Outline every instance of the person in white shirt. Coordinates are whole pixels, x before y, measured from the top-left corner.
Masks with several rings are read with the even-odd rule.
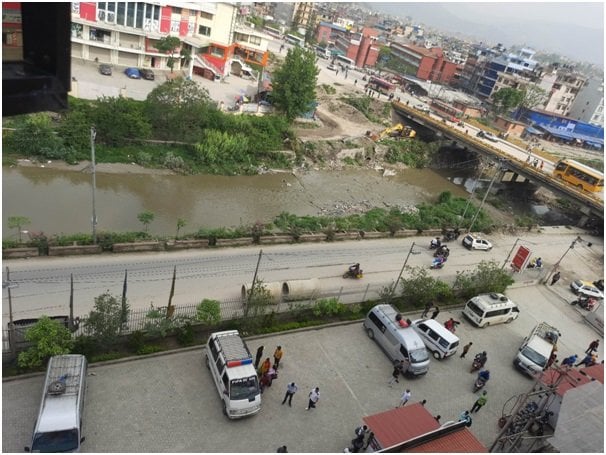
[[[320,398],[320,392],[318,387],[316,387],[310,392],[309,396],[309,400],[308,407],[305,409],[308,410],[316,407],[316,405]]]
[[[406,389],[404,393],[402,395],[400,399],[400,404],[396,407],[400,407],[403,406],[409,401],[411,397],[411,393],[409,389]]]
[[[285,404],[285,403],[288,398],[288,402],[289,406],[292,406],[292,398],[297,391],[298,391],[298,387],[295,382],[291,383],[287,385],[287,390],[285,394],[284,398],[281,405]]]

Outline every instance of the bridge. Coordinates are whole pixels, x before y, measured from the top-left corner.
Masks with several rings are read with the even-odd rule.
[[[584,224],[588,216],[592,215],[603,219],[604,207],[604,201],[595,195],[584,192],[554,177],[549,173],[544,172],[532,166],[525,161],[496,147],[478,139],[475,135],[466,134],[465,128],[459,129],[451,126],[450,122],[432,117],[430,113],[425,113],[406,104],[393,100],[392,107],[398,115],[435,132],[440,134],[443,138],[463,144],[477,152],[500,163],[502,167],[506,168],[514,174],[511,181],[515,181],[519,175],[535,184],[548,188],[556,195],[573,200],[579,204],[584,215],[580,221]]]

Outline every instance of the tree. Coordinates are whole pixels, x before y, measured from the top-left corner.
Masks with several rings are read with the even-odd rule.
[[[130,139],[145,139],[151,136],[151,126],[144,112],[144,103],[129,98],[117,97],[109,97],[103,96],[98,99],[95,107],[91,112],[91,121],[95,126],[97,134],[96,141],[110,146],[132,145]]]
[[[137,216],[138,220],[144,225],[144,229],[146,233],[148,232],[148,228],[150,223],[154,220],[155,216],[153,212],[147,211],[146,211],[139,213]]]
[[[509,285],[513,284],[514,281],[507,270],[503,270],[497,262],[493,261],[481,261],[475,270],[462,272],[458,272],[453,287],[453,291],[460,297],[467,299],[479,294],[495,292],[498,293],[503,293]]]
[[[405,304],[415,307],[423,307],[428,303],[435,301],[449,301],[452,297],[452,292],[448,284],[433,277],[428,275],[427,268],[417,267],[413,269],[410,278],[401,278],[400,283],[401,292],[400,295]]]
[[[298,116],[310,110],[311,103],[315,100],[316,96],[315,89],[319,70],[315,65],[316,58],[313,52],[299,47],[295,47],[289,50],[284,61],[273,74],[272,83],[273,88],[272,97],[274,104],[280,111],[284,113],[287,119],[291,121]]]
[[[35,344],[25,351],[20,353],[18,357],[18,365],[23,368],[33,368],[41,366],[51,357],[57,355],[61,355],[70,353],[73,343],[70,331],[60,322],[49,318],[48,316],[42,316],[35,324],[35,325],[26,331],[25,339]]]
[[[13,152],[28,157],[40,156],[51,159],[60,159],[60,152],[62,145],[62,141],[55,133],[49,115],[44,113],[38,113],[28,116],[23,126],[18,127],[9,137],[8,145]]]
[[[172,74],[174,68],[175,58],[175,54],[178,49],[181,45],[181,40],[177,37],[171,36],[167,36],[162,38],[156,42],[155,47],[158,51],[169,54],[167,65],[170,69]]]
[[[207,299],[203,299],[196,307],[196,319],[206,324],[211,325],[218,323],[221,319],[220,302],[216,300]]]
[[[105,293],[95,298],[95,302],[93,310],[89,313],[88,317],[84,322],[84,329],[87,334],[95,338],[98,343],[105,347],[109,346],[115,342],[119,336],[122,324],[123,311],[121,298],[113,296],[107,290]],[[127,304],[127,313],[130,311]]]
[[[524,108],[531,109],[543,104],[548,98],[547,92],[543,89],[535,85],[528,85],[523,91],[523,98],[519,106]]]
[[[493,100],[493,104],[495,113],[498,114],[509,111],[513,108],[519,106],[523,100],[524,96],[524,92],[520,90],[512,88],[506,87],[508,88],[503,88],[498,91],[492,96]]]
[[[22,241],[22,227],[30,224],[31,223],[30,219],[24,216],[8,216],[8,225],[9,229],[17,229],[19,239],[19,243],[23,242]]]
[[[178,239],[180,229],[182,229],[186,224],[186,220],[181,218],[178,218],[177,220],[177,224],[176,239]]]

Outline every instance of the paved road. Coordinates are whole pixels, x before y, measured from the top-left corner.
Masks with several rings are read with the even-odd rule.
[[[431,360],[429,372],[424,378],[402,380],[391,389],[386,385],[391,375],[391,364],[375,343],[367,338],[359,321],[349,325],[275,335],[248,341],[252,353],[262,344],[268,356],[280,344],[285,350],[279,377],[263,396],[263,409],[259,415],[240,421],[229,421],[222,416],[220,402],[210,376],[202,362],[203,349],[196,349],[121,363],[94,365],[90,368],[84,418],[85,452],[272,452],[285,443],[291,452],[340,452],[353,437],[353,429],[362,423],[362,417],[389,409],[396,405],[404,388],[411,388],[413,402],[427,399],[426,407],[433,415],[440,414],[443,422],[456,418],[460,412],[471,407],[475,399],[472,389],[473,376],[469,372],[471,359],[460,360],[458,356],[442,361]],[[488,403],[475,417],[471,431],[486,445],[490,445],[498,431],[497,421],[506,402],[513,396],[529,389],[533,382],[516,371],[510,363],[521,341],[536,323],[544,320],[558,327],[563,335],[559,343],[559,354],[581,353],[596,336],[582,321],[579,311],[565,303],[551,287],[536,286],[513,289],[507,294],[521,306],[521,316],[511,324],[479,329],[473,327],[462,318],[459,310],[441,313],[438,319],[441,323],[451,316],[463,322],[456,331],[462,342],[474,341],[472,354],[479,350],[487,350],[492,378],[488,385]],[[40,399],[43,377],[39,376],[2,383],[2,452],[18,452],[29,443]],[[294,380],[301,386],[291,409],[280,404],[286,384]],[[306,396],[313,386],[320,387],[321,399],[317,409],[306,412]]]
[[[68,314],[70,275],[74,276],[75,315],[86,315],[92,308],[95,298],[108,290],[115,295],[121,295],[125,269],[128,270],[128,299],[132,309],[147,309],[152,302],[156,306],[166,306],[168,299],[174,266],[178,267],[173,305],[196,304],[204,298],[215,298],[221,300],[235,300],[239,298],[242,284],[251,282],[261,246],[230,249],[212,249],[159,253],[129,254],[107,254],[96,256],[56,258],[50,257],[4,261],[4,266],[9,267],[11,282],[17,286],[11,289],[14,319],[38,317],[42,314],[53,315]],[[319,278],[321,292],[335,296],[346,291],[343,301],[375,297],[382,287],[390,284],[396,279],[412,243],[416,244],[407,264],[411,267],[429,267],[433,253],[427,249],[430,236],[411,238],[264,246],[258,277],[267,283],[295,279]],[[453,281],[457,271],[473,269],[482,260],[495,260],[503,264],[518,237],[495,234],[488,237],[495,246],[491,252],[467,251],[459,242],[451,243],[451,254],[445,269],[432,271],[433,275],[447,281]],[[586,237],[594,246],[588,247],[585,241],[566,254],[566,259],[562,264],[564,284],[575,278],[594,279],[603,275],[603,239]],[[582,231],[556,227],[544,229],[544,234],[522,233],[520,243],[528,246],[537,256],[541,256],[546,266],[544,273],[567,251],[571,243]],[[343,280],[341,276],[348,265],[360,261],[365,272],[364,280]],[[7,289],[3,289],[3,320],[8,320],[8,306]],[[527,275],[532,279],[537,279],[536,272],[528,271]],[[584,275],[575,270],[594,270]]]

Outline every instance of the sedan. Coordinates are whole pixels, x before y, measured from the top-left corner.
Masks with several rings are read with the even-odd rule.
[[[484,138],[493,142],[498,142],[498,138],[493,134],[491,132],[485,131],[480,130],[477,134],[478,137]]]
[[[139,71],[140,74],[143,79],[153,81],[155,78],[154,72],[150,69],[146,69],[140,68]]]
[[[99,66],[99,70],[100,74],[110,76],[112,75],[112,68],[110,65],[106,64],[100,64]]]
[[[423,104],[417,104],[413,107],[416,109],[420,111],[425,113],[429,113],[430,111],[429,107]]]
[[[133,68],[131,67],[125,69],[124,72],[127,76],[128,77],[132,79],[141,79],[141,74],[137,68]]]
[[[493,245],[489,241],[473,235],[468,233],[462,240],[462,245],[471,250],[473,249],[482,250],[488,251],[492,249]]]
[[[590,297],[593,297],[597,299],[603,299],[603,293],[595,286],[591,282],[579,280],[575,280],[569,285],[574,293]]]

